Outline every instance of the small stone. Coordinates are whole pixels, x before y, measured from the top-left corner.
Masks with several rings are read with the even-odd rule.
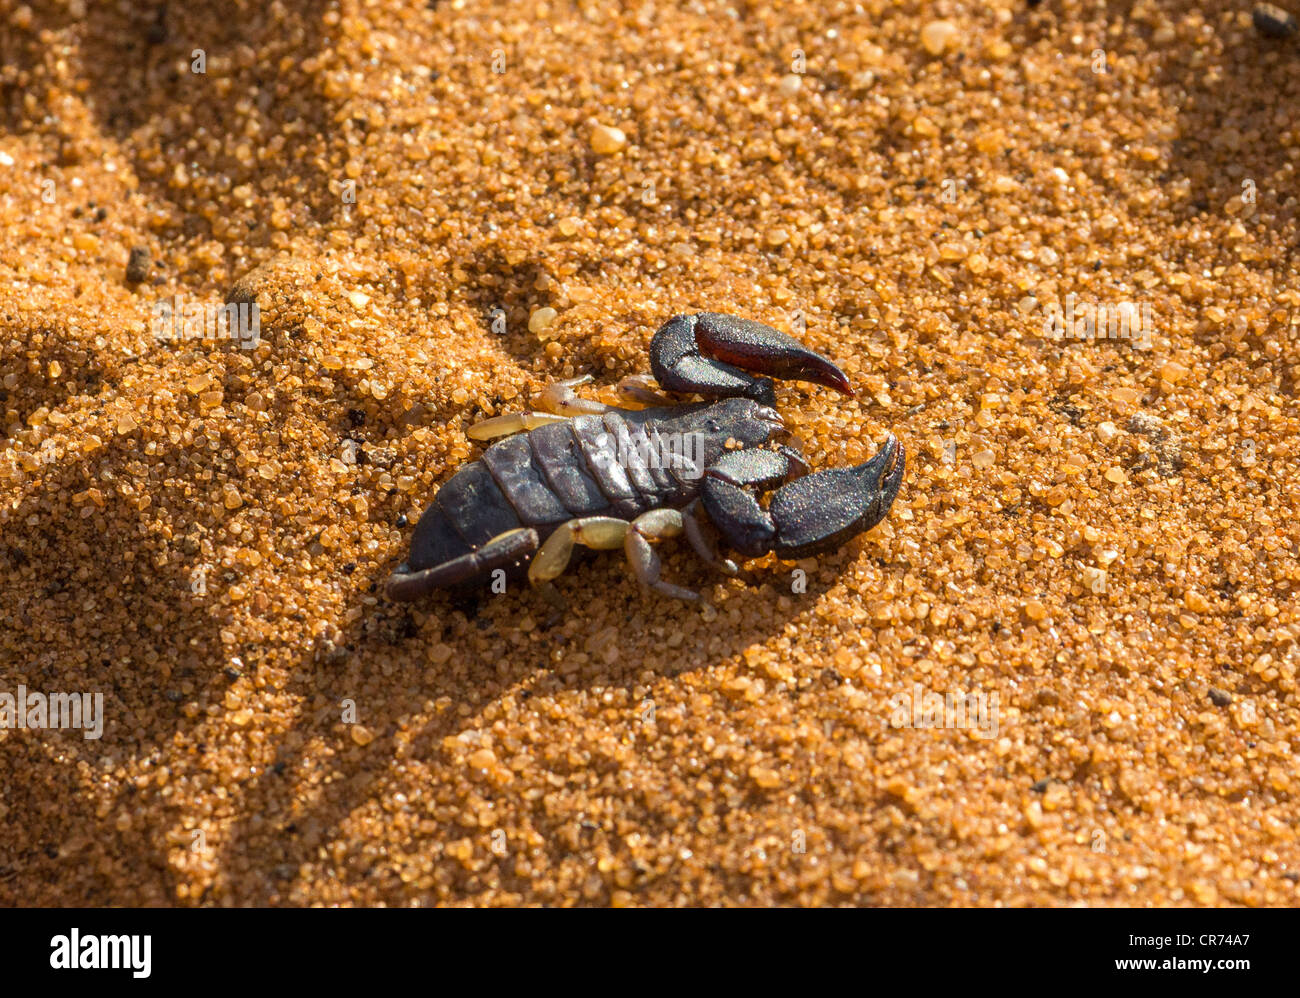
[[[957,26],[949,21],[939,20],[930,22],[924,26],[921,32],[921,41],[924,48],[932,55],[940,55],[955,41],[959,33]]]
[[[1188,609],[1196,613],[1203,613],[1210,610],[1210,606],[1202,594],[1195,590],[1188,590],[1184,597],[1184,602]]]
[[[1224,707],[1232,703],[1232,695],[1228,692],[1219,688],[1211,688],[1208,692],[1209,699],[1215,706]]]
[[[797,95],[801,88],[802,84],[802,80],[800,75],[791,73],[782,77],[778,87],[779,91],[783,96],[790,97]]]
[[[1095,594],[1102,594],[1106,592],[1108,573],[1103,569],[1091,566],[1085,566],[1080,569],[1080,579],[1085,588]]]
[[[549,329],[557,317],[557,311],[550,307],[542,307],[533,311],[529,320],[529,330],[533,333],[538,333]]]
[[[1160,374],[1162,381],[1172,384],[1176,384],[1182,380],[1188,373],[1188,369],[1184,366],[1174,361],[1169,361],[1162,366],[1160,370]]]
[[[1024,608],[1026,614],[1032,621],[1040,621],[1046,619],[1047,613],[1044,604],[1037,600],[1030,600],[1025,603]]]
[[[1105,479],[1113,484],[1123,484],[1127,481],[1127,477],[1124,471],[1117,467],[1110,467],[1105,473]]]
[[[369,729],[362,725],[358,724],[351,725],[351,737],[355,744],[359,746],[365,746],[371,743],[374,739],[374,735]]]
[[[138,284],[148,280],[151,266],[151,257],[148,249],[142,245],[131,248],[125,272],[126,280],[132,284]]]
[[[590,141],[592,150],[600,155],[610,155],[618,152],[623,149],[626,144],[626,134],[620,129],[600,124],[593,126]]]
[[[1289,38],[1297,33],[1297,21],[1291,13],[1273,4],[1261,3],[1256,5],[1252,13],[1252,21],[1257,31],[1270,38]]]
[[[764,789],[773,789],[779,787],[781,783],[779,774],[775,770],[755,764],[749,768],[749,775],[758,786]]]

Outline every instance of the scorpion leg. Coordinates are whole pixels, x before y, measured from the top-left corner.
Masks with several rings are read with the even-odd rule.
[[[767,405],[774,405],[773,381],[767,377],[754,377],[749,370],[784,380],[799,380],[827,386],[848,395],[853,394],[846,375],[829,360],[812,351],[793,338],[763,323],[724,314],[704,312],[693,315],[681,315],[671,318],[655,333],[650,346],[651,368],[660,385],[670,391],[693,392],[708,396],[743,396]]]
[[[551,423],[564,421],[576,415],[605,413],[613,408],[601,402],[581,398],[573,391],[575,387],[592,381],[592,375],[588,375],[553,383],[544,388],[537,401],[540,411],[502,414],[473,424],[467,432],[469,437],[476,440],[487,440],[537,428]]]
[[[579,543],[589,548],[601,550],[616,549],[621,546],[629,525],[627,521],[611,517],[591,516],[571,520],[559,526],[542,545],[530,566],[528,574],[530,581],[535,584],[556,578],[565,570],[571,557],[574,545]]]
[[[596,415],[609,411],[612,407],[598,401],[581,398],[574,392],[575,387],[592,382],[593,377],[590,373],[582,376],[549,384],[542,392],[538,400],[538,406],[545,411],[568,417],[587,414]]]
[[[683,530],[683,514],[676,509],[661,508],[646,512],[633,521],[627,531],[624,544],[626,554],[634,573],[641,584],[666,596],[691,601],[698,601],[702,598],[694,591],[665,582],[660,578],[661,562],[648,540],[678,536]]]
[[[657,382],[653,375],[639,374],[625,377],[614,386],[614,390],[629,401],[641,406],[654,407],[678,404],[659,391]]]
[[[497,535],[478,549],[448,561],[420,571],[410,571],[405,563],[393,573],[388,582],[386,591],[389,599],[403,601],[415,600],[437,588],[469,581],[492,570],[506,567],[537,550],[539,542],[537,531],[531,528],[517,528]]]
[[[660,576],[661,563],[648,541],[679,535],[683,529],[681,513],[674,509],[665,508],[648,511],[632,522],[611,517],[596,516],[574,519],[558,527],[541,547],[529,568],[529,580],[535,584],[548,582],[561,574],[567,566],[576,543],[593,549],[608,550],[623,547],[635,574],[641,583],[663,594],[683,599],[699,600],[698,593],[661,581]]]
[[[599,401],[582,398],[574,392],[573,388],[593,381],[592,375],[588,374],[580,377],[550,384],[543,391],[538,401],[539,407],[545,411],[567,416],[590,414],[598,415],[615,410],[618,406],[606,404]],[[656,384],[651,375],[631,375],[620,380],[611,390],[619,396],[634,404],[642,406],[657,406],[674,404],[671,400],[655,390]]]
[[[543,412],[524,412],[520,413],[508,413],[477,422],[468,428],[467,434],[471,439],[483,441],[534,429],[550,423],[565,421],[566,417]]]
[[[738,575],[739,568],[732,559],[723,558],[718,555],[712,542],[706,534],[705,528],[700,519],[702,508],[701,500],[697,497],[683,511],[682,516],[685,536],[697,554],[702,560],[728,575]]]
[[[905,462],[904,448],[892,434],[871,460],[856,467],[823,470],[809,474],[778,488],[766,510],[747,488],[766,489],[780,481],[775,452],[735,451],[725,454],[707,474],[700,493],[706,510],[729,544],[742,553],[753,557],[773,550],[780,558],[795,559],[830,550],[876,525],[887,515],[901,484]]]

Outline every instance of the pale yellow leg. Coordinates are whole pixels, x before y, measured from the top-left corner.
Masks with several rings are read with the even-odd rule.
[[[593,549],[604,550],[616,549],[621,546],[630,525],[627,521],[610,517],[587,517],[571,520],[557,528],[540,548],[530,565],[528,578],[534,584],[555,578],[565,571],[576,543]]]
[[[640,374],[622,378],[613,389],[623,398],[642,406],[670,406],[678,403],[662,393],[652,374]]]
[[[592,374],[553,383],[543,389],[536,401],[539,411],[503,414],[473,424],[467,432],[471,439],[484,441],[525,431],[580,415],[599,415],[617,408],[599,401],[582,398],[573,389],[593,381]],[[651,375],[634,375],[621,380],[611,391],[637,406],[658,406],[675,404],[672,400],[654,390],[655,383]]]
[[[681,511],[669,508],[661,508],[644,513],[631,523],[613,517],[586,517],[569,521],[555,530],[537,552],[529,568],[529,582],[536,584],[548,582],[561,574],[569,563],[575,543],[597,550],[609,550],[623,546],[634,574],[642,584],[662,594],[681,599],[696,601],[702,599],[697,593],[660,580],[661,563],[649,542],[682,534],[684,526]]]
[[[509,413],[490,418],[471,425],[466,434],[473,440],[487,440],[537,428],[550,423],[566,421],[566,417],[545,412],[523,412],[521,413]]]
[[[697,601],[702,598],[696,592],[664,582],[660,578],[661,562],[648,540],[675,537],[683,532],[684,526],[682,512],[669,508],[662,508],[647,512],[636,519],[627,531],[624,543],[625,551],[634,573],[642,584],[664,595],[685,600]]]
[[[580,377],[553,383],[547,386],[538,397],[537,402],[539,409],[564,416],[572,416],[588,414],[595,415],[609,411],[611,407],[598,401],[581,398],[574,392],[574,388],[589,383],[593,380],[592,375],[588,374]]]

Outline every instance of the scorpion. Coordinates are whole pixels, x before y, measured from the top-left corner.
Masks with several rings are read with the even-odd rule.
[[[535,411],[503,414],[469,427],[471,439],[497,441],[442,485],[416,525],[408,558],[389,578],[386,595],[395,600],[415,600],[438,588],[477,585],[497,570],[541,586],[563,573],[577,545],[597,551],[622,547],[639,583],[669,597],[700,601],[700,594],[661,579],[661,562],[650,542],[683,534],[702,559],[727,575],[739,573],[735,561],[717,554],[705,518],[732,550],[748,558],[771,553],[790,561],[833,549],[884,520],[901,486],[905,449],[892,433],[871,459],[861,465],[813,472],[798,450],[780,442],[789,433],[775,406],[774,378],[818,384],[852,397],[851,383],[839,367],[791,337],[763,323],[726,314],[704,312],[673,317],[657,330],[649,347],[652,377],[662,391],[703,396],[706,401],[676,401],[656,391],[648,375],[627,377],[615,387],[626,400],[642,407],[613,406],[579,396],[574,389],[593,380],[589,375],[558,382],[543,389]],[[691,440],[693,454],[664,444]]]

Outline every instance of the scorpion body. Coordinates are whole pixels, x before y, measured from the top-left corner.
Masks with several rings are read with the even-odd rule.
[[[746,399],[736,399],[714,404],[585,415],[553,423],[492,443],[478,460],[463,466],[441,489],[421,519],[412,541],[410,564],[414,567],[445,563],[479,549],[495,537],[520,527],[533,528],[542,542],[564,523],[582,517],[602,516],[631,521],[656,508],[684,508],[699,494],[700,476],[692,464],[651,460],[620,462],[616,447],[627,440],[635,452],[652,458],[669,450],[658,442],[670,434],[677,438],[697,433],[704,465],[712,464],[723,454],[728,437],[754,447],[766,441],[774,427],[754,412],[766,409]]]
[[[733,575],[736,564],[715,554],[702,513],[734,550],[751,557],[770,551],[791,559],[829,549],[883,519],[897,492],[903,471],[903,450],[892,435],[876,457],[862,466],[811,473],[799,452],[774,442],[787,431],[773,403],[772,381],[754,377],[720,359],[849,391],[847,379],[833,364],[770,327],[733,317],[707,313],[671,319],[656,335],[650,354],[658,383],[676,390],[727,396],[713,401],[629,410],[575,397],[571,389],[588,378],[561,383],[543,395],[551,411],[497,417],[470,430],[481,439],[508,433],[445,482],[417,525],[408,560],[389,580],[389,597],[412,600],[438,587],[477,584],[496,569],[542,583],[564,570],[576,543],[594,549],[623,547],[641,583],[670,596],[697,600],[699,595],[659,579],[660,563],[649,542],[683,533],[703,559]],[[767,509],[752,493],[778,487]]]

